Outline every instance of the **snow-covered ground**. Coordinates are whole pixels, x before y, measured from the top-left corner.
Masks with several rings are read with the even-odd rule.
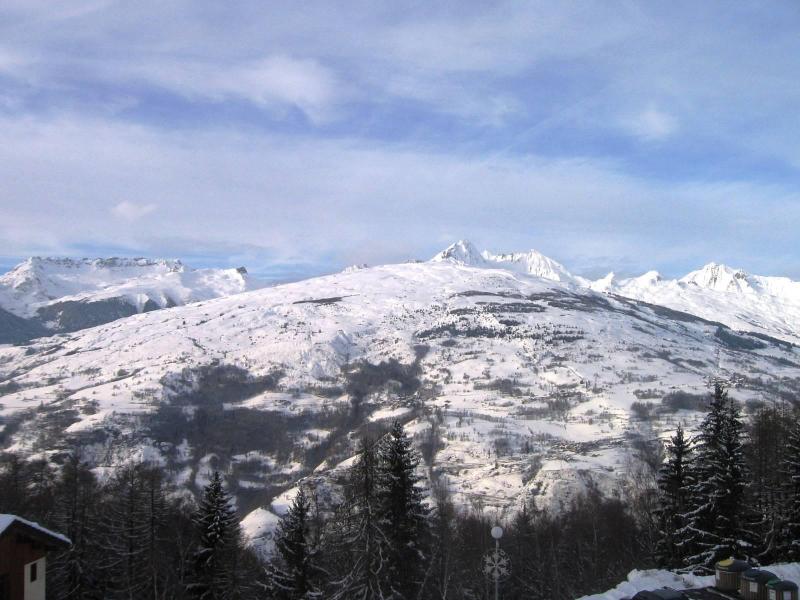
[[[603,593],[585,596],[577,600],[618,600],[631,597],[641,590],[654,590],[666,587],[679,590],[708,587],[714,585],[714,576],[697,576],[689,574],[677,574],[669,571],[659,570],[635,570],[628,574],[627,581],[621,583],[613,589]],[[800,563],[785,563],[763,567],[768,571],[772,572],[781,579],[800,583]]]

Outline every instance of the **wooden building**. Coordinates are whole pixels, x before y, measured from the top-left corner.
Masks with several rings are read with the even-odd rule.
[[[68,548],[71,540],[62,535],[47,529],[33,522],[8,514],[0,514],[0,600],[45,600],[46,552]]]

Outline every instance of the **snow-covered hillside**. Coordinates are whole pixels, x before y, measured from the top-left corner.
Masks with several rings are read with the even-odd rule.
[[[736,332],[703,318],[566,283],[505,269],[468,266],[449,259],[429,262],[365,268],[137,315],[82,331],[34,341],[28,346],[0,346],[0,444],[23,454],[63,451],[79,443],[99,469],[142,458],[161,461],[179,485],[200,486],[213,466],[227,472],[241,509],[266,508],[248,520],[255,532],[285,506],[297,481],[304,478],[330,484],[350,458],[357,433],[399,417],[419,442],[432,478],[447,479],[458,502],[506,512],[533,498],[541,506],[555,507],[591,481],[610,492],[631,465],[631,446],[672,430],[679,419],[692,423],[703,406],[708,376],[739,373],[743,384],[734,394],[742,401],[800,392],[800,349],[779,339]]]
[[[584,287],[607,294],[614,294],[672,308],[725,324],[732,328],[767,334],[800,344],[800,283],[785,277],[772,277],[753,275],[722,265],[711,263],[678,279],[664,279],[657,271],[650,271],[638,277],[619,279],[613,273],[594,281],[573,275],[562,265],[536,251],[497,254],[487,251],[480,252],[470,241],[461,240],[433,257],[434,262],[448,262],[482,268],[500,268]]]
[[[601,279],[588,284],[594,290],[637,299],[691,313],[712,320],[720,321],[733,328],[768,334],[796,343],[800,342],[800,283],[785,277],[770,277],[753,275],[722,265],[711,263],[678,279],[665,279],[653,270],[639,277],[617,280],[612,273]]]
[[[45,258],[31,257],[0,277],[0,309],[52,331],[72,331],[107,322],[137,313],[233,294],[261,287],[265,284],[249,277],[244,269],[192,269],[177,260],[128,259],[124,258],[95,259]]]

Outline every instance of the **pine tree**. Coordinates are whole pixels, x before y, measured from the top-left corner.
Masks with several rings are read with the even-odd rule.
[[[56,599],[67,598],[71,600],[93,600],[101,598],[98,580],[100,556],[96,541],[99,530],[98,508],[100,501],[98,488],[94,475],[87,465],[81,462],[76,452],[68,456],[55,489],[58,500],[53,517],[53,527],[64,534],[73,542],[68,549],[52,558],[52,566],[48,566],[48,576],[53,578],[52,585],[48,584],[48,594],[55,593]]]
[[[397,599],[409,599],[414,597],[422,579],[423,563],[426,557],[428,509],[423,504],[423,491],[420,486],[420,478],[416,473],[420,459],[402,425],[396,421],[391,430],[379,445],[377,477],[378,481],[378,499],[382,530],[386,533],[387,587],[393,590]]]
[[[329,570],[337,574],[331,579],[328,597],[332,600],[383,600],[391,597],[391,592],[384,587],[387,564],[386,549],[387,537],[382,527],[378,497],[377,460],[376,445],[372,439],[366,437],[360,442],[356,461],[350,471],[345,500],[339,507],[327,536],[328,553],[332,563]]]
[[[677,533],[684,525],[682,517],[686,511],[690,486],[693,482],[691,475],[691,447],[682,427],[678,425],[675,435],[671,437],[665,448],[666,458],[658,474],[659,504],[656,515],[660,536],[656,546],[656,559],[659,565],[666,568],[680,568],[685,557],[684,549],[679,543]]]
[[[223,489],[221,475],[215,471],[205,489],[193,521],[199,532],[200,542],[194,557],[194,570],[192,580],[186,588],[193,597],[203,600],[226,600],[236,597],[235,559],[238,555],[240,536],[239,528],[229,494]]]
[[[783,469],[786,476],[785,495],[785,524],[784,535],[787,542],[780,558],[790,561],[800,561],[800,420],[795,419],[790,432],[786,449],[786,455]]]
[[[316,582],[317,575],[315,561],[316,549],[310,545],[310,501],[303,487],[301,486],[287,514],[282,518],[276,533],[276,547],[279,558],[270,568],[270,584],[274,597],[281,600],[303,600],[321,597]]]
[[[785,495],[788,483],[791,479],[786,470],[786,457],[791,421],[786,405],[782,403],[763,406],[752,416],[748,425],[748,443],[746,451],[750,473],[750,486],[749,495],[754,515],[758,515],[758,521],[754,524],[762,541],[762,547],[758,557],[762,563],[770,564],[784,558],[788,551],[788,544],[786,524],[786,507]]]
[[[431,534],[432,542],[431,556],[425,577],[425,593],[421,596],[447,600],[458,598],[463,598],[460,587],[458,568],[456,557],[455,528],[457,517],[456,509],[451,499],[446,478],[442,477],[434,488],[432,494],[436,508],[432,515]]]
[[[681,540],[679,546],[686,551],[685,568],[696,573],[709,573],[717,561],[732,556],[747,558],[752,555],[754,549],[750,541],[754,537],[749,529],[751,523],[746,506],[747,470],[744,458],[742,439],[743,427],[738,409],[720,384],[716,384],[709,411],[702,423],[696,442],[696,458],[692,472],[693,481],[690,486],[689,509],[683,516],[685,524],[677,533]]]
[[[148,579],[148,547],[147,543],[148,521],[145,510],[144,486],[140,476],[140,466],[127,466],[118,470],[108,487],[108,498],[103,510],[101,541],[104,559],[101,566],[103,578],[107,585],[103,591],[106,598],[132,599],[139,598],[146,594]]]

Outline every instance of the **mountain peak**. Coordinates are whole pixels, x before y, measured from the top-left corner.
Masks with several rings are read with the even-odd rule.
[[[485,262],[484,258],[475,246],[469,240],[461,240],[452,244],[432,258],[430,262],[452,262],[459,264],[470,266],[483,266]]]
[[[689,273],[680,280],[682,283],[719,291],[740,291],[746,288],[750,288],[748,281],[748,274],[744,271],[740,269],[734,269],[723,264],[718,264],[714,262],[710,262],[698,270]]]
[[[495,254],[487,250],[481,253],[472,243],[466,240],[459,240],[432,258],[430,262],[451,262],[457,264],[476,267],[504,269],[518,272],[558,282],[576,282],[575,278],[571,275],[563,265],[533,249],[526,252],[518,252]]]
[[[616,283],[616,274],[612,271],[605,276],[594,281],[588,282],[588,287],[593,290],[599,292],[608,292],[612,290]]]
[[[484,253],[483,257],[488,262],[496,264],[498,268],[505,268],[522,272],[549,280],[563,282],[571,282],[575,279],[563,265],[536,250],[532,249],[527,252],[508,253],[495,255],[488,252]]]

